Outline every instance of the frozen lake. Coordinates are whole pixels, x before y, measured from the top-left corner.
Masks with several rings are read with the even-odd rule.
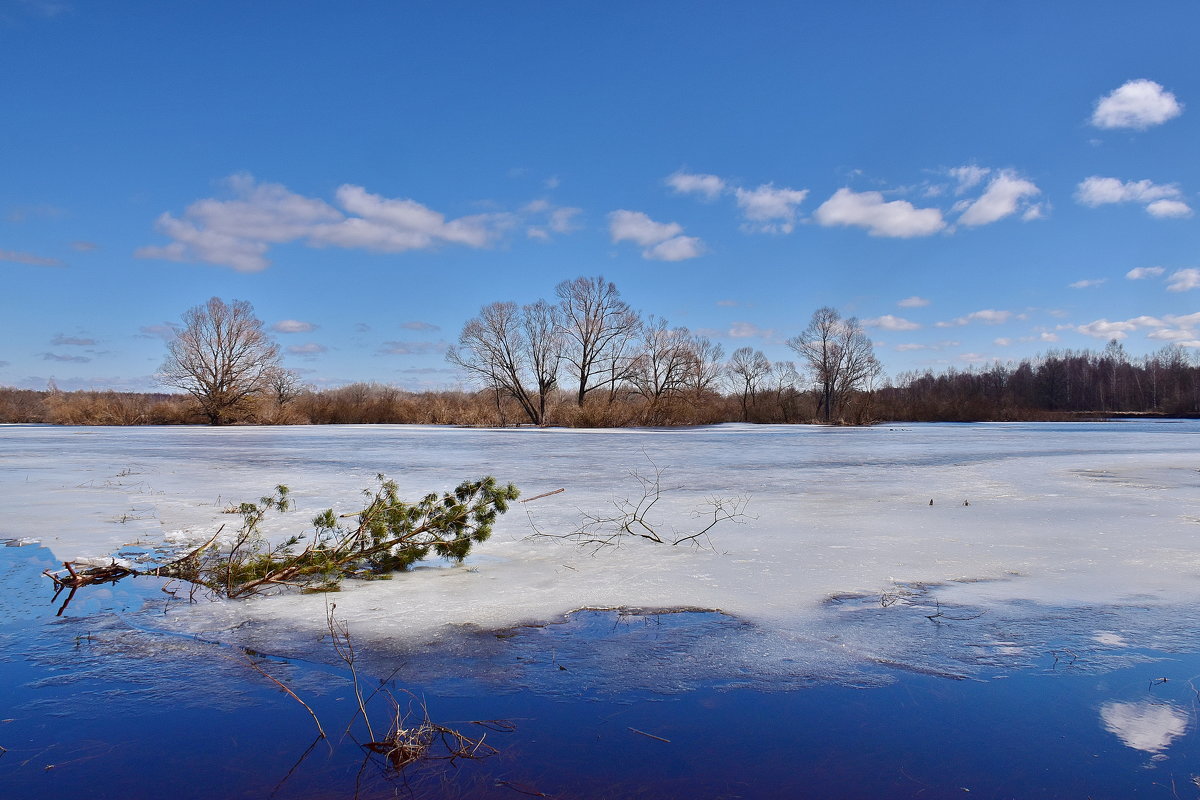
[[[863,665],[889,664],[927,672],[974,675],[1034,662],[1056,641],[1120,665],[1127,647],[1173,647],[1189,639],[1200,594],[1200,422],[1126,421],[1112,423],[921,425],[844,428],[733,425],[683,430],[462,429],[403,426],[180,428],[112,428],[0,427],[0,494],[6,499],[0,538],[36,538],[60,559],[104,556],[124,548],[204,541],[220,524],[238,521],[220,510],[267,493],[279,482],[291,487],[299,510],[270,520],[268,532],[298,533],[322,507],[350,511],[382,472],[414,498],[487,474],[518,485],[526,498],[560,488],[564,492],[515,506],[463,566],[429,565],[389,581],[355,585],[335,596],[339,614],[359,636],[394,649],[460,648],[471,633],[552,620],[579,608],[713,608],[751,626],[736,647],[696,644],[695,665],[773,684],[786,678],[860,680]],[[663,529],[695,530],[693,514],[710,497],[747,496],[749,519],[712,530],[710,547],[671,547],[638,540],[601,551],[529,534],[569,532],[580,523],[580,511],[611,509],[612,499],[642,496],[628,473],[652,468],[662,467],[665,496],[653,515]],[[314,641],[326,626],[324,597],[287,595],[234,602],[197,604],[158,623],[288,652],[303,652],[306,631]]]
[[[0,539],[28,544],[0,550],[0,782],[9,797],[42,797],[91,785],[95,797],[155,797],[166,783],[179,798],[393,796],[750,797],[1109,797],[1194,795],[1200,582],[1200,422],[919,425],[851,429],[737,426],[684,430],[472,430],[419,427],[187,428],[69,428],[0,425]],[[564,489],[513,509],[462,566],[431,563],[387,581],[351,584],[329,598],[356,639],[359,675],[425,699],[440,721],[512,719],[516,728],[491,734],[497,757],[451,768],[432,764],[397,777],[363,761],[362,730],[316,747],[307,713],[245,664],[251,656],[295,689],[333,730],[356,725],[347,672],[327,641],[326,596],[286,594],[228,602],[170,600],[151,577],[83,588],[61,618],[41,571],[64,559],[152,553],[206,540],[218,526],[239,520],[221,510],[289,484],[300,508],[269,522],[272,536],[300,532],[323,507],[350,512],[381,471],[414,498],[485,474],[516,483],[527,497]],[[653,518],[661,530],[693,531],[706,497],[749,497],[748,519],[714,529],[704,548],[631,541],[600,550],[530,534],[571,532],[581,515],[642,494],[628,473],[652,468],[662,468],[666,493]],[[386,718],[391,710],[380,696],[371,713]],[[709,613],[655,614],[680,607]]]

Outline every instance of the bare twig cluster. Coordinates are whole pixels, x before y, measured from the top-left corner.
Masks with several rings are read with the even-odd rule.
[[[703,505],[692,511],[691,515],[696,522],[692,528],[683,530],[658,522],[655,511],[665,495],[682,490],[684,486],[663,486],[664,470],[650,459],[650,472],[633,471],[629,474],[641,492],[640,498],[613,497],[611,510],[581,511],[580,523],[571,531],[564,533],[552,533],[540,530],[529,513],[534,538],[549,538],[565,540],[597,549],[620,545],[629,539],[650,541],[657,544],[705,546],[715,549],[709,534],[721,523],[743,523],[750,516],[745,512],[750,499],[745,496],[724,497],[712,496],[705,498]]]

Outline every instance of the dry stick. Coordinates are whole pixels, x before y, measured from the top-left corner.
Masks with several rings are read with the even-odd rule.
[[[652,734],[648,733],[632,727],[628,727],[629,730],[635,733],[664,743],[671,743],[671,740]]]
[[[311,707],[297,695],[286,685],[268,673],[243,653],[242,658],[246,664],[273,682],[281,689],[305,708],[312,717],[318,729],[321,738],[329,740],[317,716]]]
[[[520,500],[521,503],[527,503],[535,500],[565,492],[565,488],[559,488],[559,489],[547,492],[528,498]]]

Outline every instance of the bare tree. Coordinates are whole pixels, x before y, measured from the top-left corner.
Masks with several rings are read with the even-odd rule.
[[[686,328],[668,328],[666,320],[652,316],[642,325],[637,352],[631,365],[629,379],[638,393],[653,403],[678,391],[685,386],[691,355],[691,334]]]
[[[450,348],[446,355],[447,360],[465,370],[470,376],[498,394],[505,394],[515,399],[533,424],[544,424],[548,397],[556,385],[559,362],[559,327],[556,307],[542,301],[521,308],[511,302],[496,302],[483,307],[479,316],[468,321],[461,332],[458,344]]]
[[[761,380],[771,372],[771,363],[761,351],[746,346],[734,351],[727,368],[734,383],[741,391],[742,421],[749,422],[749,408],[753,403]]]
[[[714,342],[699,334],[692,334],[686,344],[687,350],[687,365],[684,383],[687,389],[697,396],[717,390],[719,382],[724,373],[724,350],[722,345]]]
[[[559,283],[556,288],[561,314],[564,359],[571,374],[577,381],[576,397],[578,405],[582,406],[588,393],[606,384],[611,387],[623,377],[621,367],[631,339],[636,335],[640,318],[620,296],[615,284],[599,277],[582,277]]]
[[[213,425],[221,424],[250,397],[266,389],[270,377],[278,370],[279,354],[278,346],[264,331],[262,321],[256,318],[250,302],[235,300],[229,305],[214,296],[205,304],[194,307],[183,315],[183,327],[169,344],[169,351],[158,376],[160,383],[185,391],[198,401],[203,413]]]
[[[881,373],[881,365],[874,356],[871,342],[856,318],[843,319],[838,311],[831,307],[822,307],[815,312],[805,331],[787,341],[788,346],[804,359],[812,374],[820,395],[819,410],[826,422],[830,422],[848,394],[874,379]]]

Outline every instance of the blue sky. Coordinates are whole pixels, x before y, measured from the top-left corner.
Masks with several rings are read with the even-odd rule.
[[[1200,73],[1194,65],[1198,4],[891,2],[839,4],[780,2],[118,2],[0,0],[0,384],[42,388],[51,376],[64,388],[152,388],[172,323],[209,296],[249,300],[285,349],[285,362],[317,386],[371,379],[416,388],[457,384],[442,354],[483,303],[550,298],[561,280],[603,273],[634,307],[736,347],[759,347],[773,360],[794,357],[784,344],[824,304],[865,321],[889,376],[913,369],[965,368],[1060,349],[1101,348],[1114,336],[1135,356],[1174,342],[1200,349],[1200,157]]]

